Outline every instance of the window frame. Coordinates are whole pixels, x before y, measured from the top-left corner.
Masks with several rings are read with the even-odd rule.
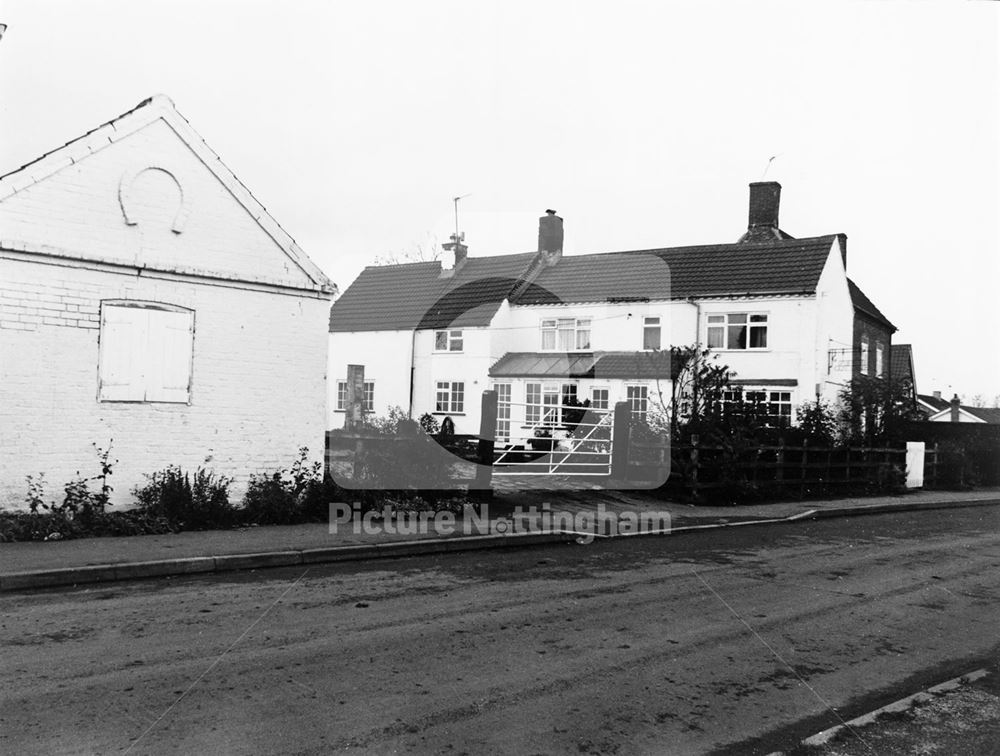
[[[870,370],[869,366],[870,356],[870,342],[867,334],[862,334],[860,341],[860,374],[868,377]]]
[[[610,410],[610,387],[603,385],[591,387],[591,407],[596,410]],[[602,400],[603,406],[599,405],[598,400],[596,396],[596,392],[603,392],[604,396]]]
[[[626,400],[629,404],[630,414],[632,418],[643,421],[646,419],[649,409],[649,388],[648,384],[626,384]],[[633,396],[633,391],[642,393],[640,396]]]
[[[592,347],[592,317],[559,316],[540,318],[541,346],[541,351],[558,352],[591,351]],[[568,342],[573,346],[567,347],[560,344],[560,334],[566,335]],[[551,336],[551,346],[546,346],[547,336]]]
[[[758,311],[747,310],[743,311],[711,312],[705,314],[705,343],[708,348],[718,351],[755,352],[769,351],[771,347],[768,340],[768,334],[770,323],[770,311]],[[731,341],[733,329],[743,326],[745,346],[732,346]],[[722,337],[722,346],[715,346],[711,344],[713,331],[721,331]],[[751,346],[755,332],[763,335],[763,346]],[[722,318],[721,322],[713,322],[712,318]]]
[[[464,353],[464,331],[461,329],[439,329],[434,331],[434,346],[433,351],[436,353]],[[439,347],[438,342],[439,336],[444,336],[445,345],[444,348]]]
[[[875,345],[875,369],[874,373],[876,378],[885,378],[885,349],[883,344],[880,340],[876,340]]]
[[[465,381],[435,381],[434,408],[433,415],[464,415]],[[440,409],[443,396],[445,409]]]
[[[643,345],[642,347],[644,351],[659,351],[662,347],[662,320],[660,315],[654,316],[643,316]],[[655,339],[656,345],[651,347],[648,343],[648,336],[655,334]]]
[[[100,301],[97,372],[97,402],[104,403],[177,404],[192,405],[194,371],[194,352],[196,329],[195,309],[170,303],[148,300],[106,299]],[[141,359],[141,382],[128,386],[126,393],[130,390],[141,389],[142,397],[133,394],[120,397],[109,395],[116,393],[111,387],[117,384],[110,383],[111,359],[109,353],[111,338],[107,317],[109,309],[165,313],[187,316],[187,334],[184,364],[186,368],[186,386],[182,389],[174,388],[175,391],[183,391],[183,398],[167,398],[171,388],[164,385],[166,367],[159,363],[165,352],[162,344],[152,345],[149,340],[156,330],[170,330],[167,321],[161,321],[154,329],[152,320],[147,319],[140,355]],[[150,382],[156,379],[156,368],[159,368],[159,385]],[[130,354],[137,354],[133,349]]]
[[[791,388],[747,385],[743,386],[729,387],[723,391],[721,400],[722,404],[750,403],[767,405],[766,427],[790,427],[796,420],[794,392]],[[785,423],[781,422],[784,417]]]
[[[362,406],[362,413],[370,413],[374,411],[375,379],[367,380],[364,381],[364,396]],[[337,393],[335,401],[335,412],[346,412],[346,387],[348,383],[346,379],[338,379],[336,382],[336,389]]]

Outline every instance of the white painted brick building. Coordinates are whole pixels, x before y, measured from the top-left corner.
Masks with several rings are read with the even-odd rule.
[[[84,136],[0,179],[0,506],[23,507],[27,474],[45,473],[48,499],[61,500],[63,485],[79,473],[89,477],[100,471],[94,446],[112,445],[114,504],[129,505],[132,488],[148,474],[174,463],[191,470],[201,465],[237,479],[230,496],[239,498],[251,473],[287,466],[305,445],[315,460],[322,459],[326,418],[327,318],[335,288],[217,157],[164,96],[157,96]]]

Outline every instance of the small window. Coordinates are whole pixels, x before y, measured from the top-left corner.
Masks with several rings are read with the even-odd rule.
[[[600,410],[607,410],[609,407],[609,388],[592,388],[591,399],[592,408]]]
[[[884,377],[884,348],[882,342],[876,342],[875,353],[875,376],[879,378]]]
[[[194,328],[194,312],[188,309],[154,303],[136,302],[102,303],[99,358],[99,401],[135,401],[177,403],[190,403]]]
[[[462,352],[464,348],[464,339],[462,330],[441,330],[435,332],[435,351],[444,352]]]
[[[869,375],[869,341],[867,335],[862,335],[860,346],[860,373],[863,375]]]
[[[442,413],[464,413],[464,382],[445,382],[436,382],[435,408],[435,412]]]
[[[370,412],[374,411],[374,381],[364,381],[364,393],[362,409],[363,412]],[[337,396],[336,411],[345,411],[347,402],[347,380],[341,380],[337,382]]]
[[[707,344],[708,348],[735,350],[766,349],[768,345],[767,335],[768,315],[763,313],[728,313],[728,314],[707,315]]]
[[[661,347],[660,317],[645,317],[643,321],[643,350],[659,350]]]

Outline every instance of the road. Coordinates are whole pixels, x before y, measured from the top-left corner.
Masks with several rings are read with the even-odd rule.
[[[843,519],[532,549],[483,552],[134,583],[0,597],[0,753],[449,753],[765,753],[914,691],[997,659],[1000,618],[1000,508],[983,507]]]

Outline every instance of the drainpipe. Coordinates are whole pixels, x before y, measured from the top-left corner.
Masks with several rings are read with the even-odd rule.
[[[410,375],[409,386],[408,418],[413,420],[414,385],[415,369],[415,342],[416,330],[411,331],[411,340],[409,361],[410,365],[409,372]]]
[[[695,336],[694,343],[696,347],[700,344],[700,332],[701,310],[700,303],[696,301],[691,296],[685,301],[696,308],[696,317]]]

